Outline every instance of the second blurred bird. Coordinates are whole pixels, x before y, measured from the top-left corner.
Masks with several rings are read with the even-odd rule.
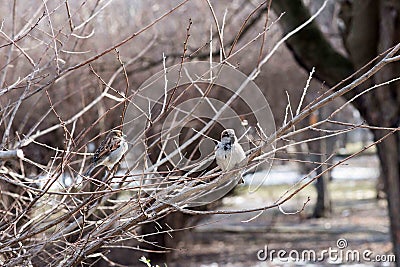
[[[102,165],[107,167],[110,170],[120,161],[128,149],[128,144],[124,138],[124,136],[121,130],[111,130],[107,135],[95,152],[92,161],[92,163],[84,175],[90,175],[95,168]]]

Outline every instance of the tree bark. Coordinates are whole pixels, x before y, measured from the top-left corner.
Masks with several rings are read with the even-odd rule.
[[[400,266],[398,259],[400,259],[400,165],[400,135],[397,131],[396,133],[377,146],[385,183],[391,227],[391,233],[393,244],[393,250],[396,256],[397,262],[397,266]],[[400,20],[399,22],[400,6],[398,1],[393,1],[381,0],[379,8],[380,18],[380,22],[379,27],[380,31],[379,46],[379,52],[384,51],[395,44],[400,43]],[[400,117],[400,83],[396,82],[384,86],[377,91],[376,97],[379,104],[378,109],[374,112],[379,112],[380,116],[374,123],[378,124],[380,122],[384,126],[395,127],[399,127]],[[380,83],[400,76],[400,63],[394,63],[387,66],[375,76],[376,83]],[[379,132],[374,133],[376,140],[385,133]]]
[[[349,50],[350,59],[347,59],[336,52],[323,35],[314,22],[288,40],[287,44],[298,63],[308,71],[314,66],[316,67],[316,77],[331,87],[355,72],[353,66],[357,69],[383,51],[400,41],[400,6],[397,1],[382,0],[378,1],[372,0],[367,1],[359,0],[354,0],[347,31],[348,35],[345,38],[345,47]],[[387,196],[393,246],[393,250],[398,260],[400,256],[400,153],[400,135],[396,133],[377,145],[379,158],[381,162]],[[400,84],[397,82],[377,89],[356,99],[354,104],[369,125],[391,127],[398,127],[400,115],[399,109],[400,97]],[[303,4],[301,0],[280,0],[273,2],[272,7],[276,13],[287,12],[279,21],[285,33],[289,32],[310,17],[308,10]],[[363,87],[376,83],[389,80],[400,75],[400,67],[398,63],[393,63],[383,69],[368,83]],[[374,139],[377,140],[386,133],[380,131],[373,131]],[[358,91],[364,88],[359,88],[354,93],[343,96],[349,99]]]
[[[302,30],[287,40],[286,44],[299,64],[309,72],[314,66],[316,70],[315,76],[320,80],[331,86],[336,84],[346,77],[350,76],[354,72],[354,68],[352,62],[336,51],[330,44],[320,30],[316,22],[314,21]],[[310,12],[303,4],[301,0],[280,0],[272,2],[272,7],[276,14],[286,13],[279,21],[279,22],[285,34],[289,32],[310,18]]]
[[[331,179],[331,171],[326,171],[328,167],[327,164],[332,164],[332,158],[328,159],[328,155],[334,154],[334,146],[335,140],[331,137],[329,138],[324,138],[317,141],[317,147],[315,150],[313,155],[315,159],[312,161],[317,162],[325,162],[326,164],[320,165],[316,172],[317,175],[321,175],[321,177],[317,179],[315,185],[317,192],[317,201],[313,213],[312,217],[315,218],[330,217],[332,209],[331,202],[330,192],[328,186],[329,182]],[[327,116],[329,112],[333,112],[330,108],[326,106],[321,109],[318,114],[318,121],[320,121]],[[318,135],[321,136],[326,135],[326,132],[318,132]]]

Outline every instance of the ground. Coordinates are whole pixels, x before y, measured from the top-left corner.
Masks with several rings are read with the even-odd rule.
[[[329,262],[326,255],[324,261],[316,263],[301,261],[289,263],[280,261],[276,259],[272,262],[268,259],[264,261],[257,260],[257,252],[268,247],[268,251],[275,250],[284,250],[288,253],[297,253],[290,251],[295,250],[300,253],[304,250],[314,249],[319,256],[322,250],[333,249],[340,251],[356,250],[362,252],[368,249],[372,251],[372,255],[391,255],[391,248],[388,219],[385,200],[377,200],[375,186],[376,180],[372,179],[347,181],[339,180],[332,182],[330,186],[332,194],[333,212],[331,218],[315,219],[306,218],[311,214],[315,197],[314,187],[310,186],[300,193],[283,208],[285,212],[294,211],[301,208],[308,195],[311,199],[304,211],[295,215],[287,215],[276,209],[263,212],[260,216],[253,218],[256,214],[247,214],[223,216],[216,215],[202,221],[198,227],[187,234],[183,241],[179,243],[178,248],[174,255],[174,260],[167,265],[171,267],[178,266],[202,266],[206,267],[229,266],[234,267],[249,266],[326,266]],[[273,202],[289,185],[270,185],[258,190],[256,194],[242,196],[244,189],[239,190],[239,194],[225,200],[223,209],[240,209],[246,207],[254,207],[262,204]],[[370,263],[363,261],[356,266],[391,266],[391,263]],[[347,247],[342,250],[338,249],[337,243],[339,239],[345,239]]]

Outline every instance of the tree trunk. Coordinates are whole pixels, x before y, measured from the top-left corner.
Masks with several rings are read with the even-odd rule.
[[[399,208],[400,200],[400,161],[399,156],[400,136],[397,132],[397,134],[389,136],[385,141],[378,145],[378,152],[380,160],[381,160],[382,170],[385,176],[385,184],[390,222],[391,235],[393,243],[393,251],[397,259],[399,259],[400,251],[400,206]]]
[[[390,220],[391,234],[393,244],[393,251],[396,255],[396,259],[400,259],[400,162],[400,134],[397,132],[387,138],[382,143],[377,145],[382,170],[384,177]],[[375,125],[380,125],[394,128],[399,127],[400,117],[400,83],[396,82],[379,88],[374,96],[378,99],[379,104],[378,108],[371,107],[373,113],[379,113],[381,116],[371,116],[378,119],[372,122]],[[397,1],[391,1],[381,0],[379,8],[380,18],[380,30],[379,53],[400,42],[400,22],[399,20],[400,6]],[[385,67],[381,72],[377,73],[375,79],[378,84],[400,76],[400,63],[394,63]],[[386,133],[377,130],[374,134],[375,139],[378,139]],[[399,261],[396,262],[397,266],[400,266]]]
[[[309,72],[314,66],[316,70],[315,77],[331,86],[336,84],[353,73],[354,69],[351,61],[336,51],[331,45],[320,30],[316,22],[314,21],[306,27],[286,41],[286,45],[290,50],[298,63]],[[284,32],[288,33],[310,18],[310,13],[301,0],[281,0],[272,2],[272,7],[276,14],[286,13],[280,18],[279,22]]]
[[[314,208],[313,217],[315,218],[330,217],[332,209],[331,204],[330,191],[328,190],[328,186],[331,179],[331,171],[326,171],[328,167],[327,164],[332,163],[332,156],[328,161],[328,156],[334,153],[334,144],[335,140],[331,137],[332,138],[323,138],[318,141],[318,148],[316,152],[318,153],[314,154],[316,162],[326,162],[326,164],[323,164],[317,169],[316,174],[318,175],[322,174],[322,176],[316,180],[315,186],[317,191],[317,200],[316,204]],[[326,114],[333,111],[327,106],[322,108],[318,114],[318,121],[320,121],[324,118],[330,114]],[[326,135],[326,132],[319,132],[320,136]]]
[[[328,217],[331,213],[331,204],[330,195],[328,189],[329,180],[329,176],[326,173],[316,180],[315,186],[317,191],[317,201],[315,206],[314,209],[312,217],[315,218],[319,218]],[[326,165],[322,165],[316,170],[316,174],[319,175],[326,169]],[[320,154],[315,157],[317,161],[322,162],[323,162],[323,153],[321,150]],[[318,143],[323,143],[323,140],[320,142]]]
[[[327,164],[320,164],[321,162],[325,162],[327,159],[327,155],[333,154],[333,148],[328,147],[328,141],[332,141],[325,138],[323,139],[313,141],[306,144],[307,150],[308,154],[305,159],[301,153],[300,156],[300,160],[306,160],[310,162],[304,164],[305,169],[305,173],[309,173],[315,169],[315,175],[317,176],[321,175],[314,184],[317,192],[317,199],[312,216],[312,218],[316,218],[329,217],[331,213],[331,200],[328,186],[330,179],[330,172],[325,172],[327,168]],[[312,125],[320,120],[330,110],[328,107],[324,107],[310,115],[308,125]],[[322,131],[312,131],[307,133],[307,138],[317,138],[327,134]],[[332,161],[326,162],[331,163]],[[312,163],[317,162],[319,163]]]

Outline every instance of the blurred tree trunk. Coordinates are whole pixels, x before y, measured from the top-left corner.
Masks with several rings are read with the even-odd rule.
[[[385,141],[378,145],[378,151],[384,176],[385,186],[387,196],[393,244],[393,250],[396,254],[396,258],[400,259],[400,163],[400,135],[397,131],[394,135],[389,136]],[[380,113],[380,116],[373,116],[377,125],[380,121],[383,126],[395,127],[399,127],[400,117],[400,82],[390,84],[378,89],[376,96],[379,106],[372,108],[374,113]],[[383,51],[400,42],[400,3],[397,1],[387,1],[381,0],[379,10],[381,19],[379,26],[380,31],[379,52]],[[380,72],[375,77],[377,83],[389,80],[400,75],[400,63],[395,63],[387,66]],[[381,131],[375,133],[376,140],[385,133]],[[396,265],[400,266],[399,260]]]
[[[331,210],[332,212],[330,193],[328,186],[331,179],[331,171],[326,171],[328,167],[328,164],[332,164],[333,160],[332,161],[333,157],[328,157],[334,153],[334,149],[335,139],[331,137],[329,138],[324,138],[314,142],[314,146],[311,146],[312,157],[312,161],[317,162],[324,162],[325,164],[320,165],[316,170],[316,175],[321,175],[321,177],[317,179],[315,185],[317,193],[317,201],[313,213],[312,218],[318,218],[327,217],[331,215]],[[325,106],[319,110],[317,117],[317,121],[319,121],[323,118],[329,115],[333,111],[331,107]],[[326,132],[318,131],[318,136],[326,135]],[[317,167],[315,163],[313,168]],[[311,124],[316,122],[312,122]]]
[[[347,18],[344,22],[346,27],[344,39],[346,48],[349,54],[349,59],[337,53],[320,31],[316,23],[312,23],[287,41],[287,45],[300,65],[310,72],[312,66],[316,66],[316,77],[331,87],[341,81],[381,52],[392,46],[400,41],[400,5],[398,1],[382,0],[378,1],[372,0],[355,0],[353,1],[343,1],[347,6]],[[393,245],[393,250],[398,260],[400,256],[400,159],[399,155],[400,143],[400,135],[396,133],[377,145],[380,160],[386,185],[386,189]],[[400,114],[400,84],[397,82],[377,89],[356,99],[354,104],[369,125],[391,127],[398,127]],[[272,7],[276,13],[287,12],[279,21],[285,33],[289,32],[310,17],[310,13],[301,0],[281,0],[273,2]],[[390,80],[392,78],[400,76],[400,68],[398,63],[392,63],[384,68],[364,85],[345,97],[350,98],[373,83]],[[374,139],[377,140],[387,133],[380,131],[373,131]]]
[[[317,179],[315,185],[317,192],[317,200],[314,209],[312,217],[315,218],[319,218],[328,217],[331,213],[331,204],[330,195],[328,190],[329,176],[325,172],[321,177]],[[326,168],[326,164],[322,164],[316,171],[316,175],[321,175],[321,174]],[[320,154],[316,155],[315,156],[316,161],[321,162],[323,162],[323,156],[322,151]],[[324,142],[322,141],[318,143],[322,144]]]

